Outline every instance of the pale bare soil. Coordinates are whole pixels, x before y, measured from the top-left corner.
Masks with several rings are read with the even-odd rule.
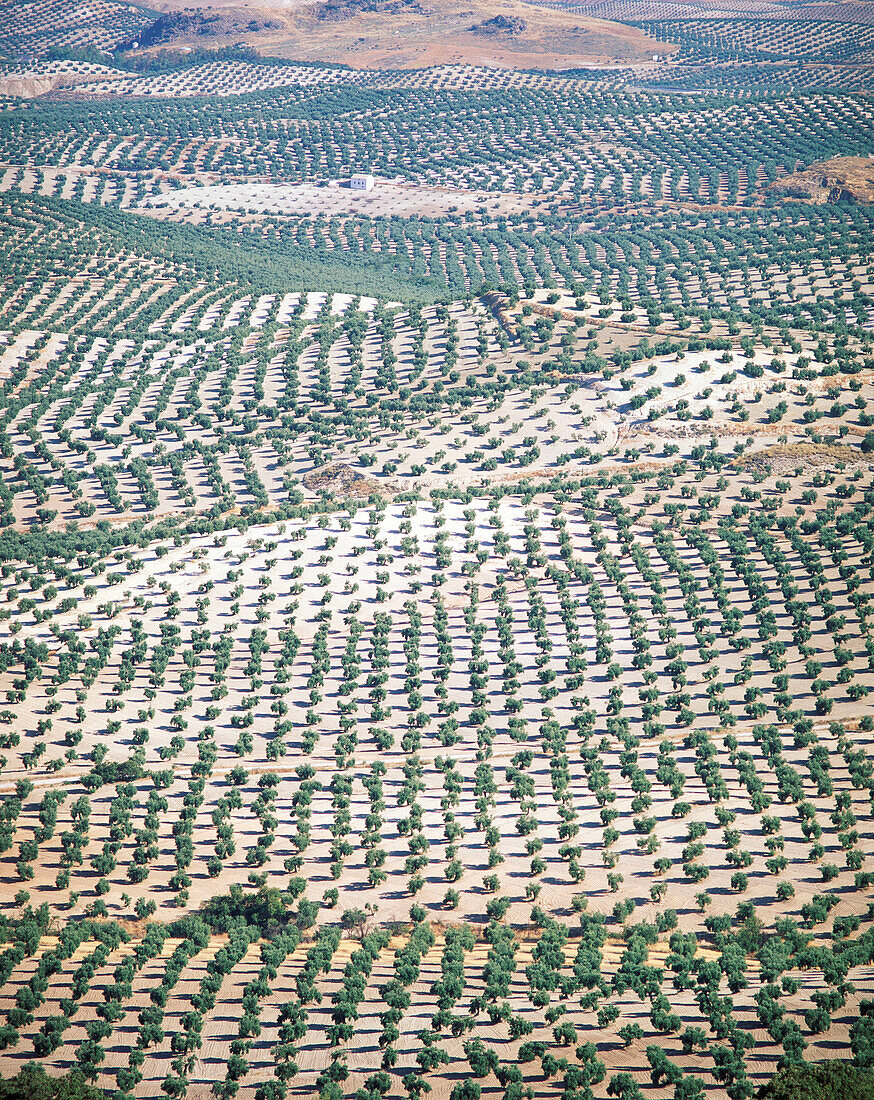
[[[347,180],[327,180],[321,183],[289,184],[219,184],[179,189],[145,200],[139,208],[142,212],[163,216],[173,213],[228,211],[262,214],[324,216],[346,215],[371,217],[392,216],[408,217],[415,216],[436,217],[443,214],[476,210],[494,215],[521,211],[531,206],[535,197],[473,191],[457,188],[420,185],[377,178],[373,190],[357,191],[350,188]]]

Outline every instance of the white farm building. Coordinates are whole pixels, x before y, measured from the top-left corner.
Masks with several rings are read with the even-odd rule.
[[[372,189],[375,183],[373,175],[369,174],[362,174],[358,173],[352,175],[350,179],[350,188],[354,190],[368,191]]]

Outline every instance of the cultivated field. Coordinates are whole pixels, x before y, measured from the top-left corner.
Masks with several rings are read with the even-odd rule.
[[[839,1057],[871,1063],[874,980],[874,724],[869,699],[874,663],[874,264],[870,205],[780,198],[771,183],[836,157],[873,155],[870,100],[810,74],[840,70],[862,15],[740,3],[709,14],[699,5],[640,4],[621,17],[655,22],[678,41],[680,59],[560,74],[453,64],[414,72],[285,64],[238,51],[148,60],[17,47],[4,71],[0,166],[0,1071],[9,1076],[34,1059],[55,1076],[76,1068],[114,1100],[433,1097],[437,1100],[748,1100],[778,1068]],[[359,195],[338,182],[368,169],[379,181]]]
[[[151,22],[154,16],[147,6],[113,0],[90,0],[83,4],[75,4],[65,0],[30,0],[24,5],[14,0],[4,0],[0,7],[0,46],[5,56],[15,59],[43,54],[52,48],[63,47],[108,49]]]
[[[348,179],[329,181],[325,184],[263,185],[232,184],[185,188],[147,199],[138,207],[142,211],[190,214],[194,211],[227,211],[262,214],[299,215],[312,217],[350,215],[369,218],[414,217],[436,218],[446,214],[476,210],[492,216],[520,213],[530,204],[519,196],[457,188],[430,187],[378,178],[372,191],[351,190]]]

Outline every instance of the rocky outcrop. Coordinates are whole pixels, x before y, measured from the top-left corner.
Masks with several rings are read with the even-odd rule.
[[[423,15],[424,10],[417,0],[326,0],[316,8],[317,19],[324,21],[343,21],[361,14],[377,14],[400,15],[412,12]]]
[[[811,166],[803,171],[791,174],[770,184],[770,190],[788,197],[801,198],[816,204],[844,201],[863,203],[874,203],[874,159],[858,157],[838,157]]]
[[[163,14],[131,40],[121,45],[124,50],[137,46],[142,49],[200,39],[215,40],[262,33],[279,29],[284,25],[277,19],[253,16],[250,12],[233,10],[209,11],[198,9],[189,9],[182,11]]]
[[[469,29],[475,34],[488,37],[508,35],[515,36],[523,34],[527,28],[526,20],[521,17],[498,15],[473,26]]]
[[[383,494],[392,490],[393,486],[387,482],[380,482],[364,476],[346,463],[334,463],[315,470],[305,475],[302,479],[304,487],[311,492],[329,495],[336,498],[347,496],[362,498],[367,498],[375,494]]]

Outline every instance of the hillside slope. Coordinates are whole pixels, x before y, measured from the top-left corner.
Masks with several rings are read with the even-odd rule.
[[[239,6],[180,11],[183,3],[172,0],[162,5],[168,12],[179,11],[174,25],[165,14],[140,40],[164,47],[219,46],[244,42],[271,56],[329,63],[342,56],[345,64],[356,68],[409,69],[441,64],[471,64],[502,68],[564,68],[641,61],[655,52],[672,53],[677,47],[658,44],[637,28],[508,0],[332,0],[273,9]]]

